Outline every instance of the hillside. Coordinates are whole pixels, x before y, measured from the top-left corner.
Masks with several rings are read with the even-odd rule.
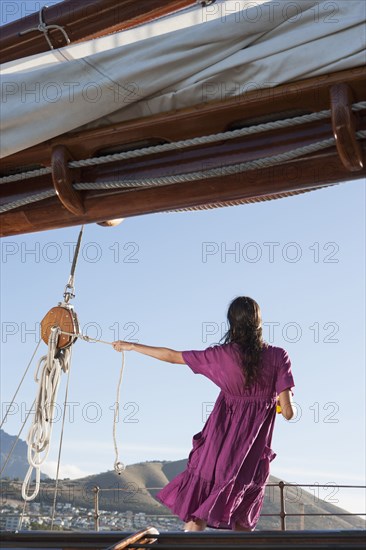
[[[20,478],[18,479],[23,479],[29,467],[27,460],[27,443],[21,439],[19,439],[14,449],[11,457],[1,477],[7,477],[11,479]],[[16,439],[16,437],[8,434],[0,428],[0,470],[1,470]],[[41,479],[46,479],[48,476],[41,474]]]
[[[66,495],[73,494],[74,500],[80,505],[86,502],[85,496],[89,494],[89,504],[93,497],[92,489],[97,486],[108,491],[100,491],[100,509],[115,509],[121,511],[143,511],[149,514],[169,514],[170,512],[153,498],[157,491],[185,468],[186,460],[170,462],[148,462],[127,466],[125,471],[120,477],[111,471],[77,480],[61,483],[62,492]],[[291,514],[304,513],[318,514],[341,513],[346,511],[320,499],[316,499],[314,495],[298,487],[288,487],[286,491],[286,513]],[[297,516],[287,518],[287,528],[299,529],[340,529],[365,528],[365,523],[360,517],[344,516],[325,517],[321,515],[305,517],[303,525]],[[280,510],[280,498],[279,489],[272,487],[267,487],[265,501],[262,510],[262,517],[258,525],[258,529],[279,529],[279,516],[270,517],[263,514],[278,514]],[[277,483],[281,480],[271,475],[269,483]]]
[[[153,498],[158,490],[185,468],[186,460],[178,461],[155,461],[139,463],[127,466],[125,471],[119,476],[113,470],[75,480],[59,480],[58,502],[70,503],[74,506],[91,508],[94,504],[94,487],[98,486],[101,490],[99,496],[99,508],[106,510],[141,512],[154,515],[169,515],[169,511]],[[291,516],[287,518],[287,529],[365,529],[365,522],[357,516],[332,516],[326,517],[320,514],[339,513],[346,512],[338,507],[323,500],[315,498],[313,494],[299,487],[294,486],[286,488],[285,492],[286,500],[286,513],[291,514],[305,513],[318,514],[306,517],[302,520],[299,516]],[[280,510],[280,492],[276,487],[267,487],[266,494],[258,529],[266,530],[279,529],[279,516],[266,516],[266,514],[278,514]],[[54,480],[48,479],[42,483],[38,501],[48,505],[53,499]],[[3,495],[11,494],[13,498],[20,498],[20,483],[10,482],[3,482]],[[18,453],[27,451],[25,442],[19,442]],[[268,483],[279,483],[279,478],[271,476]],[[9,443],[8,439],[2,435],[2,440]],[[21,465],[22,461],[17,460],[16,464]]]

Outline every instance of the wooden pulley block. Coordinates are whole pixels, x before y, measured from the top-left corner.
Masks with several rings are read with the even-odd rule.
[[[58,339],[57,346],[60,350],[68,347],[76,341],[79,330],[79,324],[75,311],[70,307],[64,306],[60,306],[54,307],[47,313],[41,322],[41,339],[48,345],[49,338],[53,327],[59,327],[63,331],[71,333],[71,335],[60,334]]]

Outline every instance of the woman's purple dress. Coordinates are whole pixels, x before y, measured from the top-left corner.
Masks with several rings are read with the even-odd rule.
[[[193,437],[193,447],[190,453],[186,470],[177,476],[157,494],[155,497],[185,522],[196,518],[205,520],[210,527],[233,529],[236,522],[247,529],[254,529],[258,521],[264,497],[265,484],[269,476],[270,462],[277,456],[270,447],[276,414],[276,396],[285,389],[294,387],[294,383],[289,356],[284,349],[270,345],[264,348],[260,378],[249,388],[245,388],[243,374],[236,344],[225,344],[211,347],[202,351],[183,351],[183,361],[197,374],[202,374],[214,382],[221,390],[214,407],[203,429]]]

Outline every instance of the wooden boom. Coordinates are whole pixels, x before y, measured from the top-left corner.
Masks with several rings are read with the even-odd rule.
[[[366,109],[356,112],[352,112],[352,104],[366,100],[366,67],[361,67],[327,75],[255,91],[226,100],[204,103],[194,107],[80,132],[68,133],[3,159],[0,164],[1,175],[52,166],[53,173],[45,176],[0,185],[0,203],[4,204],[40,192],[55,189],[56,196],[5,213],[0,216],[1,235],[6,236],[126,217],[155,212],[250,202],[278,198],[366,176],[366,140],[356,139],[356,132],[366,129]],[[145,189],[77,191],[72,187],[74,182],[98,182],[163,176],[240,163],[277,154],[332,137],[336,138],[335,146],[267,168],[256,169],[237,175],[223,175],[191,182]],[[331,116],[327,119],[208,145],[204,145],[74,170],[66,166],[69,159],[77,160],[205,135],[316,112],[330,108]]]
[[[194,0],[66,0],[43,9],[43,20],[46,25],[57,25],[63,28],[72,43],[90,39],[126,29],[149,21],[195,4]],[[36,29],[39,24],[39,13],[35,13],[25,16],[21,11],[25,7],[25,2],[13,3],[8,2],[8,6],[4,6],[4,15],[20,15],[16,21],[4,25],[1,29],[0,41],[1,63],[3,63],[49,50],[49,46],[42,32],[35,30],[28,33],[29,29]],[[51,28],[48,32],[49,38],[54,48],[60,48],[66,45],[64,34],[59,29]]]

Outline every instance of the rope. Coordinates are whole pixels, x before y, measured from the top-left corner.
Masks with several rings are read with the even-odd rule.
[[[318,191],[332,186],[339,185],[339,183],[331,183],[323,186],[305,189],[296,190],[287,192],[282,192],[275,195],[267,195],[253,198],[228,200],[222,201],[213,202],[213,203],[187,207],[171,210],[166,211],[167,214],[172,213],[187,212],[196,211],[211,210],[217,208],[242,205],[245,204],[249,204],[267,201],[272,200],[277,200],[281,198],[285,198],[294,196],[310,192]]]
[[[78,183],[74,184],[75,189],[80,190],[91,190],[139,187],[147,188],[174,184],[183,183],[241,173],[255,169],[261,169],[283,163],[305,155],[325,149],[335,144],[336,140],[332,137],[325,140],[297,148],[287,152],[272,156],[237,164],[182,174],[152,178],[146,178],[138,180],[130,180],[106,182]],[[361,138],[366,137],[366,131],[360,131],[355,134]]]
[[[317,121],[331,117],[331,110],[324,110],[319,112],[304,115],[281,120],[264,123],[241,129],[188,139],[140,149],[131,151],[76,161],[72,161],[67,164],[71,168],[79,168],[145,156],[147,155],[156,154],[178,149],[182,149],[200,145],[213,143],[224,140],[233,139],[254,134],[297,125]],[[0,178],[0,184],[6,183],[43,176],[52,173],[51,168],[44,168],[22,173],[6,176]],[[366,108],[366,100],[352,105],[352,110],[356,112]]]
[[[272,156],[232,165],[170,176],[165,176],[154,178],[147,178],[131,180],[104,182],[86,182],[74,184],[74,188],[78,190],[101,190],[112,189],[147,188],[190,182],[199,180],[238,174],[248,171],[277,165],[311,153],[325,149],[334,145],[337,141],[333,137],[325,140],[297,148],[287,152]],[[56,194],[54,190],[47,191],[8,203],[0,207],[0,213],[4,213],[13,209],[40,201]],[[357,138],[366,138],[366,131],[359,131],[355,133]]]
[[[0,178],[0,184],[11,183],[17,181],[40,177],[47,175],[52,173],[52,169],[49,167],[41,168],[36,170],[28,171],[21,173],[4,176]]]
[[[68,304],[70,300],[75,297],[75,290],[74,286],[75,280],[75,271],[77,263],[80,250],[83,233],[84,229],[84,225],[82,225],[79,234],[74,254],[73,259],[72,265],[68,281],[65,288],[64,295],[64,304]]]
[[[137,150],[120,153],[95,158],[76,161],[71,161],[68,165],[72,168],[86,167],[95,165],[141,157],[146,155],[163,153],[169,151],[183,149],[200,145],[212,144],[221,141],[234,139],[268,131],[299,125],[329,118],[331,114],[331,110],[324,110],[322,111],[313,113],[271,122],[263,123],[240,129],[187,139],[155,146],[148,147]],[[366,101],[352,105],[352,110],[358,111],[366,108]]]
[[[25,205],[30,204],[52,197],[56,195],[56,193],[53,189],[51,190],[44,191],[37,194],[26,197],[22,199],[18,199],[9,203],[3,204],[5,205],[0,206],[0,213],[4,213],[8,211]]]
[[[28,364],[19,384],[16,390],[11,402],[8,407],[4,417],[0,425],[0,429],[1,429],[6,420],[9,413],[21,386],[30,367],[41,341],[41,339],[39,339],[39,340],[34,351],[32,356]]]
[[[61,31],[65,39],[67,44],[70,44],[71,42],[64,28],[56,24],[48,25],[44,22],[43,15],[44,9],[48,6],[43,6],[39,11],[39,22],[38,26],[19,33],[19,36],[22,36],[31,32],[35,31],[39,31],[43,33],[46,40],[51,50],[55,49],[48,35],[48,31],[51,29],[57,29]]]
[[[113,343],[99,339],[96,339],[88,336],[81,333],[75,333],[59,330],[59,334],[65,334],[63,335],[73,336],[79,339],[83,340],[87,342],[94,342],[101,343],[109,345],[113,345]]]
[[[53,418],[55,405],[60,381],[61,371],[67,372],[69,368],[70,354],[70,349],[58,350],[57,345],[59,330],[57,327],[52,327],[48,343],[48,353],[39,360],[35,376],[35,381],[39,383],[36,401],[34,418],[27,437],[28,449],[28,459],[29,467],[22,486],[22,496],[24,500],[29,501],[33,500],[37,497],[40,486],[40,467],[46,459],[49,453],[53,424]],[[36,476],[34,492],[29,496],[28,491],[33,470],[35,470]],[[38,372],[42,367],[42,373],[38,380]]]
[[[120,371],[119,378],[117,386],[117,393],[114,411],[113,426],[113,440],[115,455],[114,468],[115,472],[119,475],[125,470],[125,465],[119,459],[119,454],[116,435],[116,430],[118,419],[119,413],[120,391],[123,375],[125,363],[125,356],[122,350],[122,363]],[[72,333],[60,330],[58,333],[79,338],[87,342],[93,342],[102,343],[107,345],[111,345],[114,343],[90,337],[81,333]]]
[[[267,157],[243,163],[205,170],[171,176],[165,176],[157,178],[148,178],[137,180],[130,180],[106,182],[87,182],[74,184],[74,188],[78,190],[124,189],[135,188],[146,188],[162,186],[199,180],[219,176],[236,174],[257,168],[263,168],[296,158],[305,154],[323,149],[332,146],[335,142],[334,137],[309,145],[284,153],[271,157]],[[0,214],[16,208],[42,200],[56,194],[54,190],[50,190],[6,204],[0,207]]]
[[[75,250],[70,273],[70,279],[68,284],[74,285],[74,281],[75,271],[79,254],[84,229],[84,225],[82,225],[79,234]]]
[[[322,150],[334,145],[336,139],[331,138],[311,144],[283,153],[273,156],[232,165],[224,166],[182,174],[152,178],[146,178],[138,180],[131,180],[104,182],[80,183],[74,184],[75,189],[80,190],[122,189],[132,187],[140,187],[145,188],[163,186],[181,183],[185,183],[199,180],[238,174],[255,169],[261,169],[289,161],[307,154]]]
[[[119,376],[117,387],[116,401],[115,405],[113,423],[113,440],[115,453],[114,470],[120,476],[125,469],[125,464],[119,461],[119,454],[116,436],[116,429],[119,413],[120,389],[122,381],[123,373],[124,369],[125,359],[124,351],[122,351],[122,363]]]
[[[59,481],[59,474],[61,457],[64,429],[66,414],[69,385],[71,368],[71,362],[72,348],[71,346],[70,353],[69,367],[67,375],[67,382],[65,392],[64,405],[62,423],[60,438],[59,445],[57,465],[56,475],[55,486],[53,501],[52,513],[51,518],[51,530],[53,530],[55,515]]]
[[[22,529],[25,513],[27,502],[28,501],[24,501],[22,509],[22,511],[18,526],[18,530],[21,531]]]
[[[199,145],[203,145],[215,143],[219,141],[237,139],[237,138],[273,130],[297,125],[324,119],[329,117],[331,111],[328,110],[287,119],[260,124],[245,128],[204,136],[143,148],[138,150],[130,151],[88,159],[77,161],[71,161],[69,165],[72,168],[85,167],[141,157],[152,154],[157,154],[169,151],[183,149]]]

